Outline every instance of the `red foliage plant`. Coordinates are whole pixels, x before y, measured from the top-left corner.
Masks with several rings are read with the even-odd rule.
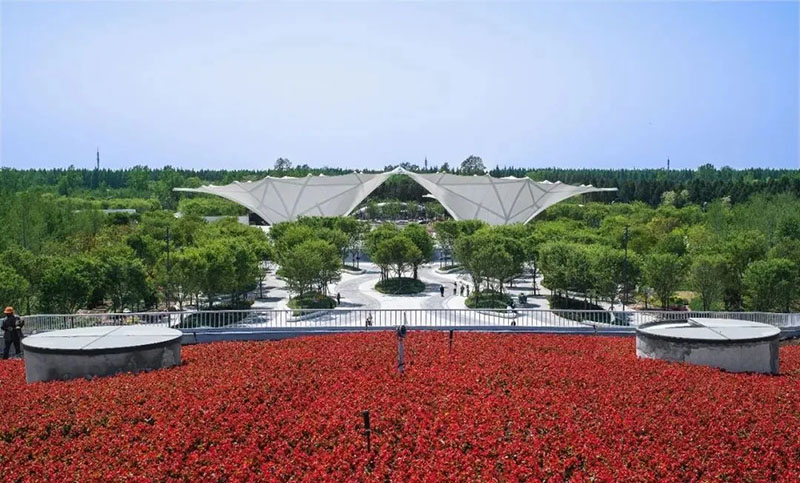
[[[584,480],[800,480],[800,346],[781,347],[781,376],[731,374],[710,368],[636,359],[632,338],[466,333],[456,335],[453,353],[448,353],[447,333],[411,332],[406,342],[408,364],[404,375],[396,372],[396,342],[392,332],[298,338],[279,342],[233,342],[184,347],[184,365],[172,369],[91,380],[26,384],[22,361],[0,362],[0,381],[3,391],[0,437],[0,470],[5,479],[38,480],[178,479],[191,480],[379,480],[386,481],[571,479]],[[363,409],[371,412],[372,445],[368,453],[363,432]]]

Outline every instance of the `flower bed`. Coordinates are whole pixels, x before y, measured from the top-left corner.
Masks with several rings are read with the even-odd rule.
[[[403,377],[395,372],[396,341],[390,332],[293,339],[280,342],[217,343],[183,348],[184,365],[175,369],[100,379],[25,385],[22,361],[0,361],[4,416],[0,428],[0,466],[7,478],[45,480],[166,479],[239,480],[247,478],[325,480],[367,479],[380,481],[554,478],[650,481],[708,479],[797,481],[800,468],[800,346],[781,347],[781,376],[730,374],[709,368],[635,359],[633,338],[456,333],[453,354],[448,354],[447,333],[411,332],[406,341],[408,367]],[[372,411],[372,451],[365,451],[361,410]]]

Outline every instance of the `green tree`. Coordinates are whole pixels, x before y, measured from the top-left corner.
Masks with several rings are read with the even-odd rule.
[[[724,268],[724,261],[723,257],[717,254],[703,254],[695,256],[690,267],[689,282],[692,289],[699,294],[704,311],[709,311],[716,302],[720,300],[724,286],[723,280]]]
[[[400,233],[396,226],[390,223],[385,223],[378,226],[369,233],[365,239],[365,248],[366,252],[372,261],[381,268],[381,278],[383,279],[388,276],[389,265],[382,263],[388,259],[377,257],[378,247],[381,242],[396,237]]]
[[[60,178],[57,185],[57,193],[64,196],[70,196],[82,186],[82,177],[78,170],[76,170],[74,166],[71,165]]]
[[[609,301],[613,310],[615,301],[619,293],[623,279],[623,272],[625,261],[625,256],[623,250],[601,245],[594,245],[587,248],[586,252],[589,257],[589,261],[591,273],[591,286],[599,296]]]
[[[754,262],[746,269],[743,279],[746,292],[745,300],[749,308],[756,311],[774,311],[791,312],[791,308],[798,298],[798,284],[797,267],[792,261],[780,258],[761,260]]]
[[[30,286],[27,280],[11,268],[6,268],[0,278],[0,305],[4,307],[7,306],[13,306],[18,313],[24,311],[29,298]],[[24,301],[26,305],[22,305]]]
[[[680,229],[675,229],[667,234],[660,236],[658,241],[654,247],[655,251],[662,253],[671,253],[681,257],[687,253],[686,239],[686,235],[684,231]]]
[[[531,277],[534,295],[537,293],[537,280],[540,270],[540,262],[539,249],[546,241],[536,233],[533,232],[521,240],[522,247],[524,252],[524,267],[528,269]]]
[[[334,247],[339,255],[340,264],[344,264],[348,253],[350,240],[346,234],[340,230],[335,228],[330,228],[320,227],[315,229],[315,236],[319,239],[326,241]]]
[[[103,284],[106,296],[110,299],[112,312],[119,312],[127,308],[134,310],[153,301],[154,296],[153,291],[148,282],[143,264],[131,254],[123,253],[105,258],[101,261]]]
[[[422,258],[422,253],[412,241],[406,236],[402,234],[397,235],[381,241],[377,246],[373,257],[372,258],[375,263],[381,266],[385,266],[389,270],[393,269],[396,274],[397,278],[402,278],[405,271],[412,266],[413,262]]]
[[[377,202],[373,200],[369,200],[366,207],[366,215],[369,219],[376,220],[382,218],[383,214],[382,207]]]
[[[195,197],[189,198],[184,196],[176,206],[183,216],[189,215],[206,216],[240,216],[246,214],[247,210],[242,206],[222,198]]]
[[[287,251],[293,247],[310,240],[317,239],[314,228],[303,224],[299,224],[295,222],[282,222],[273,226],[270,231],[270,237],[273,239],[277,254]]]
[[[150,180],[151,172],[149,168],[145,166],[136,166],[128,171],[127,180],[128,187],[138,192],[142,193],[147,191],[149,182]]]
[[[96,263],[84,257],[48,257],[42,277],[39,299],[42,309],[49,313],[63,313],[70,314],[85,306],[94,288],[92,273],[97,273]]]
[[[741,310],[743,305],[743,298],[744,290],[743,279],[744,273],[748,266],[755,261],[764,258],[767,248],[766,237],[759,231],[738,231],[731,234],[722,245],[721,252],[725,260],[725,271],[724,278],[725,282],[724,297],[725,306],[727,310]]]
[[[199,309],[199,295],[202,290],[202,275],[203,264],[198,250],[192,247],[179,250],[172,257],[170,275],[170,282],[171,288],[174,288],[181,309],[183,309],[183,302],[188,296],[190,304],[193,296],[196,301],[196,305]],[[166,273],[163,278],[166,280]]]
[[[274,169],[277,171],[288,171],[292,169],[292,165],[291,161],[285,158],[279,157],[276,161],[274,165]]]
[[[194,283],[197,288],[207,299],[209,309],[213,309],[214,301],[219,295],[231,292],[230,288],[234,285],[232,268],[235,262],[233,253],[226,240],[205,240],[196,246],[187,248],[183,254],[192,266],[194,273]]]
[[[322,239],[334,246],[340,255],[341,264],[345,262],[347,255],[353,246],[359,244],[363,231],[363,224],[354,219],[347,217],[302,217],[294,222],[285,222],[276,224],[270,232],[271,237],[281,251],[289,246],[295,245],[309,239]]]
[[[540,251],[541,269],[544,276],[543,284],[549,288],[557,295],[559,291],[565,294],[569,291],[573,291],[585,294],[594,286],[592,264],[586,245],[573,243],[551,242],[543,245]]]
[[[514,260],[512,256],[505,248],[502,244],[483,244],[474,252],[469,267],[479,273],[479,278],[486,280],[494,280],[497,284],[497,289],[500,293],[504,293],[504,281],[517,274],[518,267],[515,267]]]
[[[32,302],[34,295],[38,293],[43,271],[43,264],[39,258],[30,251],[20,247],[14,246],[1,253],[0,260],[4,267],[22,277],[25,281],[26,290],[22,292],[23,295],[21,300],[24,301],[24,307],[21,302],[17,302],[16,308],[21,311],[24,310],[28,313],[32,313]]]
[[[520,242],[506,235],[504,231],[498,228],[484,228],[471,235],[462,236],[457,239],[455,246],[455,255],[459,262],[470,275],[476,290],[480,290],[482,283],[492,280],[497,284],[498,291],[502,293],[505,282],[520,273],[525,259],[523,246]],[[494,267],[488,266],[488,259],[492,254],[497,256]]]
[[[411,223],[402,230],[402,234],[408,238],[415,245],[419,252],[419,256],[410,261],[413,271],[413,278],[418,280],[418,270],[419,266],[432,260],[434,252],[434,245],[432,237],[428,233],[424,226],[415,223]]]
[[[261,277],[261,271],[260,262],[266,258],[265,252],[269,252],[268,245],[260,246],[260,244],[255,245],[250,243],[243,237],[228,237],[226,240],[232,256],[233,264],[230,268],[232,272],[231,283],[227,290],[231,295],[231,300],[233,304],[237,303],[241,295],[255,288]]]
[[[322,240],[308,240],[290,248],[286,251],[279,254],[279,261],[280,265],[277,274],[285,279],[291,291],[301,297],[315,289],[323,293],[327,293],[327,283],[337,280],[340,274],[341,266],[338,251],[329,243]]]
[[[395,201],[386,201],[381,208],[382,213],[387,219],[395,220],[399,218],[402,211],[402,208],[399,202]]]
[[[679,287],[683,279],[684,263],[678,255],[663,253],[657,253],[649,256],[645,259],[643,272],[645,281],[648,286],[652,287],[661,303],[663,309],[667,309],[669,305],[669,301],[673,294]]]
[[[182,174],[170,166],[165,166],[158,174],[158,180],[154,185],[152,191],[160,203],[163,209],[174,210],[178,204],[180,193],[174,191],[174,188],[182,187],[184,183],[184,178]]]
[[[462,161],[460,165],[459,174],[465,175],[480,174],[484,174],[486,171],[483,161],[479,156],[471,155],[463,161]]]
[[[369,233],[370,229],[369,224],[346,215],[345,217],[338,217],[334,219],[334,226],[346,236],[346,250],[353,257],[360,249],[365,236]]]
[[[540,250],[540,263],[543,276],[543,285],[547,287],[556,295],[559,291],[565,292],[569,289],[572,278],[570,273],[571,267],[571,253],[575,248],[573,245],[564,243],[554,242],[543,244]]]
[[[460,232],[458,222],[454,220],[445,220],[434,223],[434,228],[436,236],[436,240],[443,253],[447,255],[451,255],[451,260],[453,260],[452,255],[455,242]]]
[[[420,205],[417,201],[412,200],[406,202],[406,208],[407,216],[409,220],[415,220],[419,217]]]
[[[480,290],[486,278],[484,267],[479,265],[472,266],[476,259],[476,254],[485,244],[483,240],[473,236],[464,236],[456,239],[453,250],[453,256],[464,269],[471,277],[473,286],[476,291]]]

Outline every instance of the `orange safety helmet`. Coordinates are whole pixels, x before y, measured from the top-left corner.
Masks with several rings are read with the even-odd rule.
[[[3,313],[6,314],[13,314],[14,312],[14,308],[10,306],[8,306],[4,309]]]

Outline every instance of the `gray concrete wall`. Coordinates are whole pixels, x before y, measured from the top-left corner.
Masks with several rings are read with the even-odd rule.
[[[777,337],[772,340],[754,342],[714,344],[705,342],[677,341],[653,337],[638,333],[636,341],[636,349],[638,357],[673,361],[715,367],[731,372],[749,372],[773,374],[778,374],[778,363],[779,341]]]
[[[66,380],[78,378],[88,378],[111,375],[126,372],[137,372],[157,369],[180,365],[181,361],[181,344],[179,338],[168,345],[154,348],[124,352],[116,352],[92,354],[61,354],[50,352],[35,352],[27,349],[25,356],[26,379],[28,383],[41,381],[58,380]]]

